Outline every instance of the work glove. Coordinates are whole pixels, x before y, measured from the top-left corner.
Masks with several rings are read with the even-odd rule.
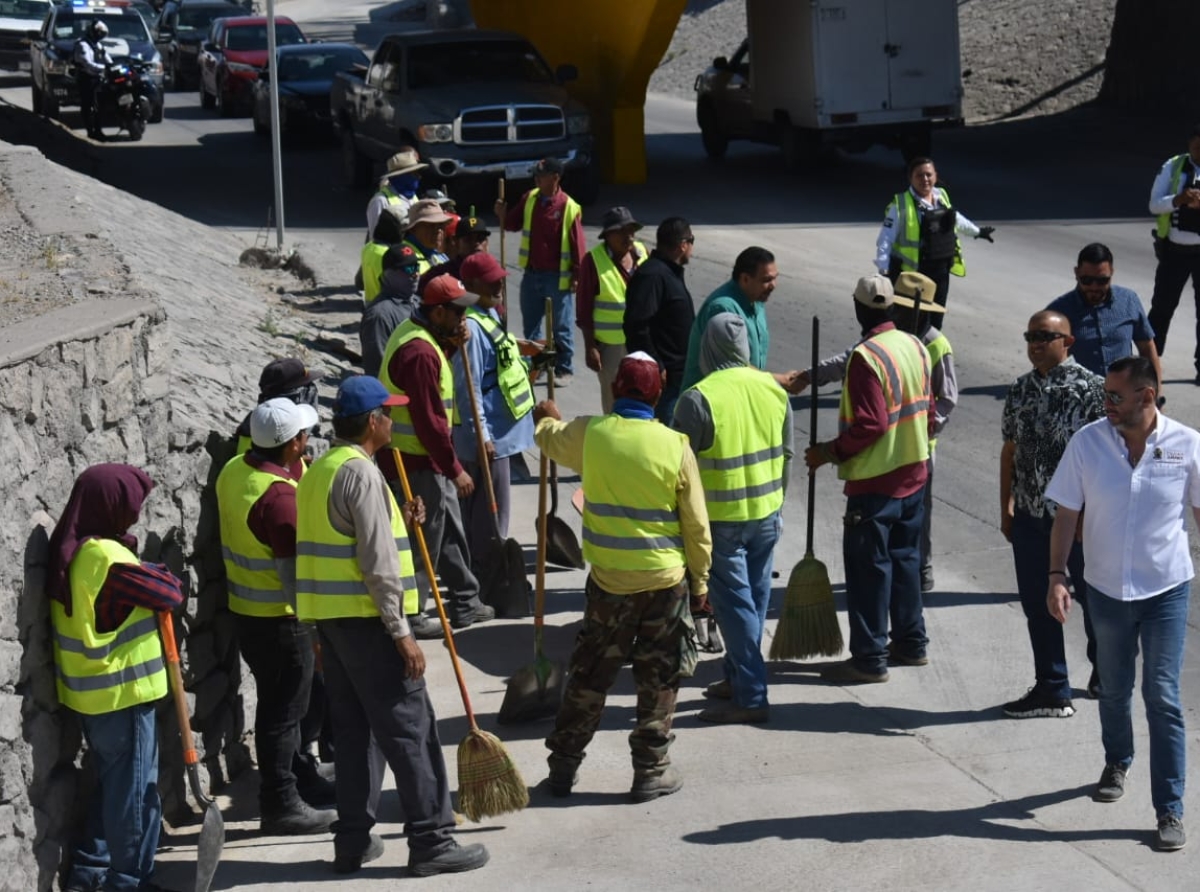
[[[983,226],[975,237],[977,239],[982,239],[987,241],[990,243],[994,243],[993,234],[995,231],[995,227],[991,226]]]

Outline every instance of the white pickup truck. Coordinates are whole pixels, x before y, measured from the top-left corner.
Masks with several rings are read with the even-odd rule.
[[[47,14],[52,8],[52,0],[0,0],[0,69],[12,71],[30,71],[30,45],[32,38],[37,35]]]

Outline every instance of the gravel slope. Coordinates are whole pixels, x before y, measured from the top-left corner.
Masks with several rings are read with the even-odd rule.
[[[969,120],[990,120],[1011,115],[1055,113],[1093,99],[1098,94],[1116,0],[963,0],[959,0],[960,39],[965,92],[964,113]],[[649,90],[687,97],[693,95],[693,79],[718,55],[732,55],[745,32],[745,0],[691,0],[661,65],[652,76]]]

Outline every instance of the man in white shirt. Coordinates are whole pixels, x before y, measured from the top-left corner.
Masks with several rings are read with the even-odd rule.
[[[1081,428],[1070,441],[1044,496],[1059,505],[1052,530],[1047,608],[1058,621],[1065,622],[1072,602],[1065,577],[1066,560],[1084,504],[1083,531],[1088,604],[1096,640],[1101,687],[1099,709],[1106,764],[1093,797],[1099,802],[1114,802],[1122,797],[1134,750],[1131,704],[1139,645],[1143,655],[1143,694],[1149,729],[1151,793],[1158,823],[1154,846],[1164,852],[1184,847],[1183,808],[1186,738],[1179,692],[1193,564],[1189,552],[1186,515],[1189,506],[1200,525],[1200,433],[1157,412],[1158,383],[1152,363],[1145,357],[1129,357],[1112,363],[1105,380],[1105,418]]]
[[[1149,212],[1156,216],[1155,253],[1158,260],[1149,315],[1150,324],[1155,334],[1155,345],[1159,355],[1163,355],[1170,323],[1189,278],[1192,282],[1196,306],[1200,310],[1200,124],[1192,130],[1187,146],[1187,152],[1173,156],[1164,163],[1152,186],[1149,202]],[[1200,385],[1200,315],[1198,311],[1194,360],[1196,368],[1195,384]]]

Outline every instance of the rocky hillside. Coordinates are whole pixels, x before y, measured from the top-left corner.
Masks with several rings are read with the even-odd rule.
[[[965,92],[964,111],[969,120],[990,120],[1012,115],[1053,113],[1094,99],[1099,91],[1116,0],[1056,0],[1051,4],[1036,0],[959,0],[960,39]],[[695,76],[718,55],[731,55],[745,32],[745,0],[691,0],[660,67],[652,77],[649,90],[690,97]]]

